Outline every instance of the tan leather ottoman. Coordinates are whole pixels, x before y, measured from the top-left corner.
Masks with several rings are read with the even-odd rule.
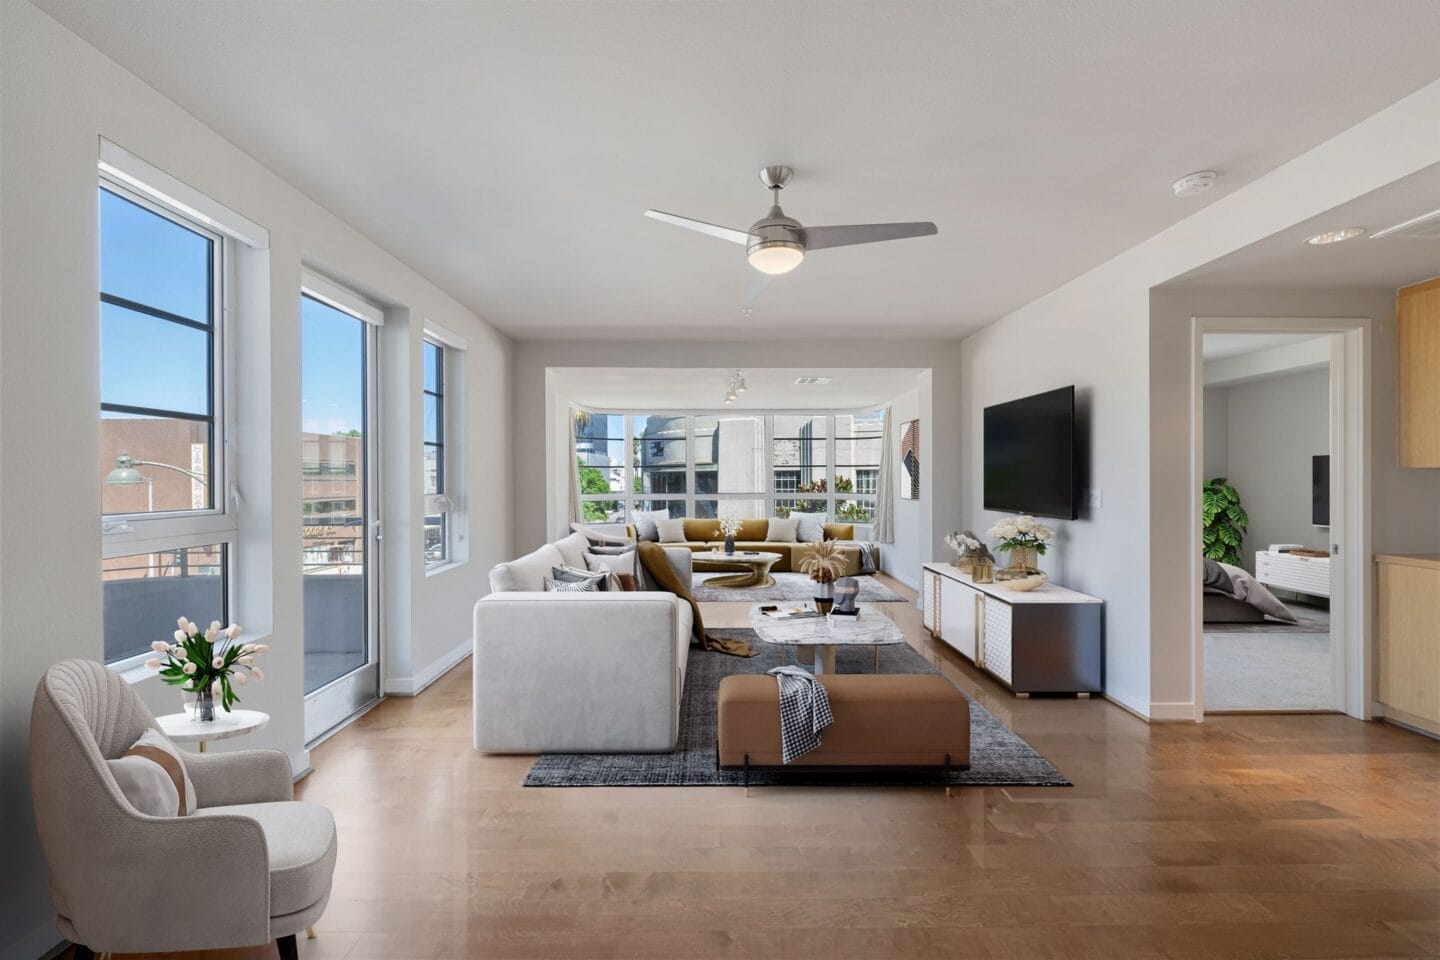
[[[889,675],[843,674],[819,676],[828,696],[834,722],[821,733],[822,745],[791,764],[782,764],[778,682],[774,676],[746,674],[726,676],[719,686],[717,708],[717,759],[720,769],[846,768],[855,769],[900,768],[969,769],[970,723],[968,699],[940,675],[920,674]]]

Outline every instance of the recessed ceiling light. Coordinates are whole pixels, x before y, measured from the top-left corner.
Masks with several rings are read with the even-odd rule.
[[[1306,238],[1305,243],[1312,245],[1326,245],[1345,241],[1362,235],[1366,232],[1365,228],[1351,227],[1328,231],[1316,234]]]
[[[803,377],[796,377],[795,384],[800,385],[825,385],[831,383],[832,378],[828,377]]]
[[[1189,174],[1175,181],[1172,185],[1172,189],[1176,197],[1185,198],[1197,195],[1206,192],[1213,186],[1218,174],[1214,171],[1204,170]]]

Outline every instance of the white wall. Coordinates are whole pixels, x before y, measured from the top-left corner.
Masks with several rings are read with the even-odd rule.
[[[409,573],[410,600],[387,609],[393,642],[409,642],[408,659],[418,674],[468,635],[469,607],[485,588],[485,569],[509,554],[509,474],[490,465],[508,462],[509,343],[457,302],[26,2],[0,0],[0,392],[0,827],[6,867],[0,873],[0,957],[37,957],[59,940],[29,806],[26,747],[31,696],[44,669],[61,658],[101,656],[99,404],[97,159],[100,136],[116,143],[270,230],[271,249],[240,254],[235,324],[239,324],[237,465],[246,501],[236,568],[236,619],[273,645],[266,682],[248,689],[247,704],[272,713],[271,727],[237,745],[281,747],[303,769],[300,556],[299,272],[302,260],[328,270],[388,306],[385,349],[410,380],[383,400],[401,412],[390,435],[390,506],[386,567]],[[467,336],[470,432],[469,565],[426,579],[421,573],[418,536],[400,536],[421,524],[418,391],[422,316]],[[152,706],[173,713],[179,695],[150,679],[138,687]],[[404,540],[405,556],[389,554]]]
[[[959,405],[959,342],[886,340],[866,344],[859,355],[854,342],[807,342],[803,346],[765,342],[706,342],[524,341],[515,343],[513,376],[514,480],[515,503],[513,540],[517,553],[530,550],[566,531],[566,480],[562,465],[567,455],[566,399],[560,395],[548,370],[563,367],[729,367],[759,369],[771,358],[778,368],[810,363],[816,368],[856,366],[858,356],[874,367],[908,367],[922,369],[917,392],[921,419],[931,422],[921,440],[933,451],[922,461],[922,484],[927,495],[920,505],[917,550],[927,558],[944,555],[943,536],[958,524],[959,429],[954,413]]]
[[[1224,387],[1206,387],[1203,395],[1204,417],[1204,436],[1203,475],[1208,479],[1227,475],[1229,459],[1228,416],[1228,389]]]
[[[944,554],[930,554],[931,538],[921,533],[921,503],[934,492],[927,488],[923,468],[929,453],[930,412],[921,416],[918,388],[894,399],[890,404],[893,434],[887,455],[891,458],[893,493],[894,544],[881,547],[882,570],[918,590],[920,586],[921,566],[926,561],[943,558]],[[903,489],[908,486],[905,471],[900,460],[900,445],[905,425],[918,417],[921,421],[921,439],[920,448],[922,469],[921,500],[904,499],[901,495]]]
[[[1241,551],[1242,566],[1254,573],[1254,553],[1273,543],[1298,543],[1312,548],[1329,549],[1329,530],[1312,525],[1312,457],[1330,452],[1329,370],[1305,372],[1256,380],[1205,391],[1205,460],[1209,466],[1212,456],[1223,458],[1224,466],[1206,476],[1226,476],[1238,492],[1250,520]],[[1213,452],[1211,420],[1224,424],[1224,447]]]
[[[980,410],[986,405],[1069,383],[1089,389],[1091,483],[1103,493],[1103,505],[1086,519],[1062,525],[1059,547],[1045,565],[1059,581],[1106,599],[1106,694],[1144,715],[1159,719],[1196,719],[1189,626],[1174,612],[1187,609],[1193,593],[1186,550],[1194,519],[1189,512],[1191,367],[1188,321],[1151,313],[1150,290],[1200,266],[1440,161],[1440,82],[1414,94],[964,340],[961,374],[964,423],[964,520],[980,532],[991,520],[982,507]],[[1376,518],[1376,546],[1393,520]],[[1427,537],[1412,532],[1404,541],[1413,544]],[[1377,481],[1376,503],[1385,502]],[[1376,370],[1385,362],[1376,349]]]

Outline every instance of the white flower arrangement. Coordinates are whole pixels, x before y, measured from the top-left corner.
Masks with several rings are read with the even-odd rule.
[[[718,520],[718,534],[723,537],[732,537],[737,535],[741,529],[742,519],[738,514],[731,511],[721,511]]]
[[[987,536],[997,541],[997,548],[1004,551],[1029,548],[1034,550],[1039,555],[1045,555],[1047,548],[1047,544],[1056,538],[1056,530],[1037,521],[1033,516],[1027,515],[1002,518],[989,530]]]
[[[946,544],[958,554],[962,555],[979,549],[983,546],[979,541],[964,533],[956,531],[949,534],[945,537]]]
[[[153,651],[162,656],[146,660],[146,667],[158,671],[163,682],[186,691],[210,691],[226,712],[239,698],[234,694],[233,687],[247,684],[246,670],[258,681],[263,679],[263,671],[254,664],[254,657],[269,652],[268,644],[235,643],[241,635],[241,627],[235,624],[223,627],[215,620],[204,630],[184,617],[179,617],[173,636],[174,644],[161,640],[152,643]]]

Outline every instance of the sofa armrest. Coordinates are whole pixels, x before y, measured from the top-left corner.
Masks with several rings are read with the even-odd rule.
[[[248,750],[213,753],[185,753],[184,764],[194,784],[198,806],[205,807],[293,800],[293,784],[290,760],[283,751],[271,749]]]
[[[666,751],[673,749],[678,733],[678,706],[690,640],[691,610],[684,600],[665,592],[593,593],[516,592],[487,595],[474,609],[474,748],[493,753]]]

